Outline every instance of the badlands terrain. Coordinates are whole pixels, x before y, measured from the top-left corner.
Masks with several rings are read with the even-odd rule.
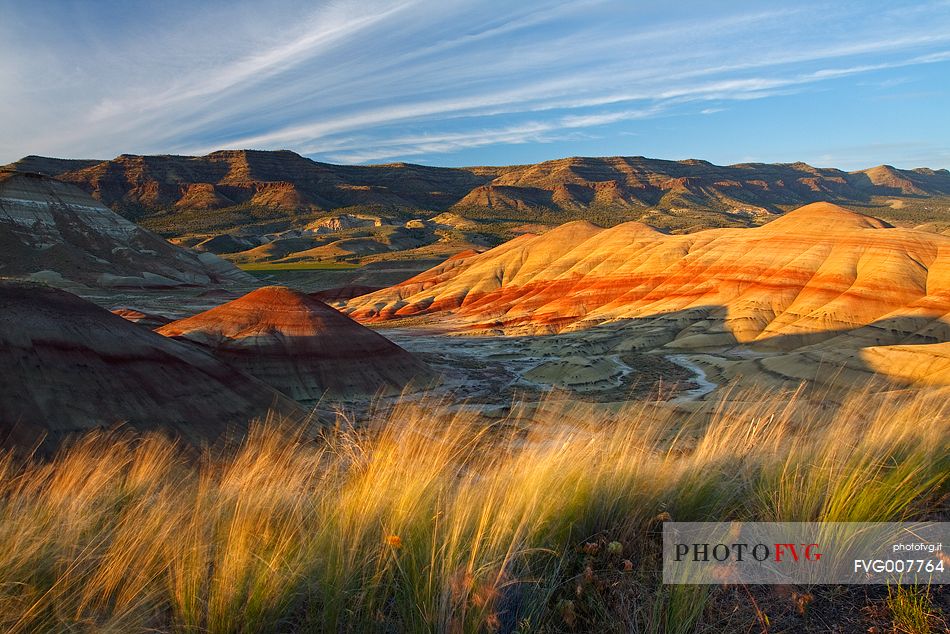
[[[717,382],[739,378],[789,384],[805,380],[848,387],[881,378],[892,388],[950,383],[947,343],[950,337],[950,237],[896,227],[828,203],[812,203],[758,228],[708,230],[672,236],[635,221],[604,229],[583,221],[570,222],[538,236],[525,235],[484,253],[461,256],[398,285],[340,303],[341,308],[356,319],[372,323],[413,320],[456,331],[503,335],[546,335],[532,338],[551,350],[526,376],[555,376],[562,385],[589,386],[633,371],[623,355],[646,352],[695,370]]]
[[[949,229],[950,171],[925,169],[903,170],[886,165],[852,172],[803,164],[741,164],[721,167],[702,160],[668,161],[641,157],[567,158],[537,164],[496,167],[442,168],[405,164],[346,166],[315,162],[289,151],[221,151],[202,156],[120,156],[110,160],[68,160],[29,156],[9,165],[5,169],[46,174],[75,185],[117,213],[181,245],[220,255],[245,267],[298,268],[318,263],[343,262],[362,265],[394,260],[423,271],[415,262],[441,259],[470,248],[482,250],[527,232],[546,229],[574,219],[588,220],[605,227],[633,220],[675,232],[689,232],[704,228],[758,226],[784,212],[812,202],[832,202],[906,226],[919,226],[939,232]]]
[[[803,382],[837,399],[868,383],[892,392],[950,386],[950,238],[929,225],[899,226],[830,202],[812,202],[784,212],[782,207],[816,196],[869,202],[886,193],[939,209],[947,178],[942,171],[874,169],[849,174],[797,165],[717,167],[698,161],[675,162],[640,159],[569,159],[530,167],[459,170],[394,166],[337,169],[285,152],[220,152],[204,157],[120,157],[111,163],[27,158],[0,174],[0,213],[7,300],[7,372],[24,383],[8,383],[6,402],[34,393],[6,412],[35,411],[40,417],[28,424],[24,413],[14,414],[20,427],[33,429],[60,404],[70,403],[54,428],[57,434],[121,420],[134,424],[186,426],[203,417],[208,438],[225,431],[229,417],[236,428],[280,400],[285,410],[328,419],[340,405],[362,411],[374,400],[442,394],[466,408],[503,416],[514,403],[563,397],[616,407],[633,398],[656,397],[678,408],[700,409],[734,384],[793,390]],[[500,207],[477,192],[479,187],[524,187],[579,178],[620,178],[626,198],[612,208],[620,219],[634,207],[650,205],[643,215],[670,213],[668,182],[677,173],[711,197],[693,201],[728,224],[741,216],[737,198],[722,198],[726,175],[744,184],[735,191],[758,205],[740,226],[679,232],[633,220],[600,226],[587,220],[570,220],[555,226],[511,220],[518,205]],[[182,406],[191,395],[163,392],[150,378],[200,371],[207,379],[183,381],[195,395],[216,391],[222,368],[255,388],[240,388],[247,403],[224,397],[216,416]],[[98,409],[73,396],[80,391],[91,404],[108,390],[108,374],[87,373],[94,392],[35,376],[66,376],[119,361],[158,369],[123,373],[125,403]],[[169,242],[143,226],[158,218],[184,224],[197,213],[203,218],[228,224],[231,232]],[[333,212],[340,204],[372,204],[388,210],[429,206],[439,214],[397,225],[365,211]],[[595,198],[580,198],[555,210],[569,218],[594,209]],[[451,239],[400,243],[408,235],[433,237],[434,226],[452,227]],[[350,261],[346,248],[370,244],[377,255]],[[229,196],[217,201],[199,197],[210,180]],[[467,219],[461,211],[481,199],[479,220]],[[297,192],[288,198],[260,198],[280,187]],[[253,214],[271,214],[280,221],[251,224]],[[286,258],[302,257],[309,266],[281,266]],[[22,318],[33,311],[52,316],[44,321]],[[251,226],[273,232],[254,238]],[[150,396],[136,406],[135,390]],[[419,192],[448,191],[445,199]],[[498,225],[494,234],[477,228]]]
[[[428,369],[410,354],[382,336],[350,319],[317,299],[285,287],[266,287],[200,314],[164,325],[156,330],[159,334],[192,342],[211,350],[212,354],[276,387],[296,401],[311,402],[327,397],[334,398],[370,397],[381,392],[400,393],[410,380],[421,382],[433,380]]]
[[[13,632],[562,631],[940,631],[943,589],[866,587],[669,587],[661,585],[658,534],[665,521],[891,521],[947,518],[950,370],[950,247],[947,170],[877,168],[849,173],[797,164],[728,166],[634,158],[572,159],[508,168],[343,167],[315,163],[289,152],[244,152],[192,157],[120,157],[110,162],[25,158],[0,173],[0,542],[0,629]]]
[[[871,380],[895,390],[948,383],[946,259],[950,177],[946,170],[877,168],[853,172],[797,164],[716,166],[703,161],[664,161],[639,157],[572,158],[525,166],[450,169],[400,164],[362,167],[323,165],[290,152],[222,151],[199,157],[124,155],[110,161],[25,158],[0,171],[1,275],[61,287],[137,323],[211,354],[305,403],[330,410],[335,402],[365,402],[372,393],[421,383],[493,409],[563,391],[583,400],[612,403],[655,392],[686,406],[739,379],[787,388],[804,381],[842,389]],[[343,370],[335,382],[305,361],[311,350],[329,351],[327,342],[307,343],[318,331],[331,331],[320,301],[377,330],[413,357],[396,376],[379,366],[360,379]],[[275,295],[300,310],[284,333],[286,313],[255,311],[253,290],[265,285],[287,285],[301,296]],[[327,354],[360,358],[362,343]]]

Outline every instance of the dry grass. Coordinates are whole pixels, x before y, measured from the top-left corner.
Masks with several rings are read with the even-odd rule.
[[[440,404],[404,404],[374,417],[366,428],[335,428],[315,442],[275,421],[259,424],[240,446],[209,451],[197,459],[164,438],[92,434],[48,462],[23,462],[8,454],[0,457],[0,629],[7,632],[113,631],[132,632],[438,631],[442,632],[511,631],[692,631],[703,616],[706,589],[659,586],[658,531],[661,520],[902,520],[931,514],[946,495],[950,423],[945,400],[924,395],[875,399],[864,393],[837,407],[824,407],[800,394],[731,394],[711,417],[684,417],[652,403],[633,403],[618,415],[551,403],[532,413],[533,425],[479,425],[473,416],[451,413]]]

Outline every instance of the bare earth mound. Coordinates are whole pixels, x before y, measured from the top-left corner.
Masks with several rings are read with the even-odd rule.
[[[917,385],[950,385],[950,342],[934,344],[922,344],[914,345],[869,347],[862,351],[862,358],[880,373]]]
[[[569,223],[539,236],[524,235],[487,252],[453,260],[391,288],[350,300],[344,310],[359,320],[374,321],[441,313],[440,321],[468,330],[531,334],[561,333],[601,326],[627,329],[627,347],[689,352],[718,351],[739,347],[755,351],[757,370],[795,379],[810,378],[823,361],[864,373],[881,372],[880,364],[872,367],[856,353],[864,347],[940,343],[950,340],[950,237],[891,227],[884,222],[826,203],[813,203],[759,228],[708,230],[686,235],[665,235],[639,223],[627,223],[605,230],[583,222]],[[912,346],[885,356],[895,364],[912,366],[920,359]],[[888,372],[895,377],[915,377],[918,371],[913,367]]]
[[[431,377],[426,366],[397,345],[316,299],[285,287],[266,287],[196,316],[171,323],[156,331],[166,336],[187,339],[207,347],[217,356],[261,379],[297,400],[310,401],[325,397],[338,398],[371,395],[378,391],[391,392],[400,390],[413,380],[424,381]]]
[[[252,418],[265,416],[271,407],[283,413],[301,413],[297,406],[268,386],[228,366],[194,346],[170,340],[67,292],[33,284],[1,283],[0,288],[0,373],[5,379],[0,385],[0,442],[30,443],[46,432],[54,442],[66,434],[124,422],[138,429],[163,429],[193,440],[216,438],[230,428],[241,431]]]

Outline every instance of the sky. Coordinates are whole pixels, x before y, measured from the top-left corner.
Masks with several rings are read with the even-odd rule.
[[[27,155],[106,159],[122,154],[202,154],[219,149],[289,149],[319,161],[352,164],[406,162],[448,166],[522,164],[569,156],[639,155],[669,159],[701,158],[715,163],[804,161],[813,165],[855,169],[878,166],[950,168],[950,0],[914,2],[863,0],[825,2],[592,0],[396,0],[276,1],[0,0],[0,165]]]

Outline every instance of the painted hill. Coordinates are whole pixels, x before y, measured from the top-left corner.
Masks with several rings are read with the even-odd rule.
[[[932,344],[881,346],[869,347],[862,351],[862,359],[876,371],[892,378],[916,385],[950,385],[950,342]]]
[[[192,441],[211,440],[228,430],[242,431],[250,419],[265,416],[272,407],[285,414],[302,414],[298,407],[273,389],[219,361],[198,348],[166,338],[69,293],[40,285],[8,282],[0,283],[0,385],[0,443],[30,444],[46,433],[54,443],[71,433],[123,422],[139,430],[165,430]]]
[[[852,173],[830,168],[816,168],[803,163],[715,165],[701,160],[670,161],[640,157],[567,158],[531,165],[500,167],[441,168],[399,163],[373,166],[345,166],[316,162],[289,151],[217,151],[202,157],[122,155],[109,161],[67,160],[28,156],[10,165],[10,169],[40,171],[76,185],[115,210],[135,218],[176,210],[253,209],[289,212],[320,211],[363,206],[408,209],[514,212],[529,210],[552,210],[566,212],[594,209],[621,210],[703,208],[728,212],[771,213],[812,202],[826,200],[841,203],[867,203],[872,196],[950,196],[950,173],[946,170],[900,170],[886,165]]]
[[[909,360],[905,353],[916,345],[950,342],[950,237],[891,227],[886,223],[824,202],[804,206],[764,226],[750,229],[717,229],[682,235],[666,235],[640,223],[625,223],[606,230],[584,222],[571,222],[539,236],[525,235],[486,252],[448,261],[397,286],[349,300],[344,310],[359,320],[372,321],[439,313],[441,323],[452,322],[465,329],[540,334],[597,328],[634,329],[629,346],[670,351],[726,350],[736,345],[800,355],[762,360],[765,369],[801,379],[831,349],[854,361],[853,351],[874,346],[910,346],[875,356]]]
[[[118,215],[77,187],[40,174],[0,171],[0,276],[38,279],[55,284],[69,282],[90,286],[117,287],[165,288],[178,286],[219,284],[249,280],[245,274],[213,254],[198,254],[175,246]]]
[[[372,395],[378,391],[391,392],[400,390],[413,380],[426,381],[432,379],[426,366],[400,347],[316,299],[285,287],[266,287],[198,315],[169,324],[156,331],[166,336],[185,339],[205,346],[217,356],[257,377],[297,400],[312,401],[326,396],[333,398]]]

